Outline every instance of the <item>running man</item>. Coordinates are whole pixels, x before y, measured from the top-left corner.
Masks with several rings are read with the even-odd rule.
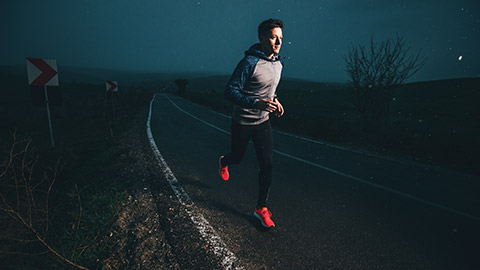
[[[269,19],[259,24],[258,31],[259,43],[254,44],[245,53],[245,57],[239,62],[228,83],[224,92],[225,97],[234,104],[231,127],[231,152],[220,157],[219,162],[220,175],[226,182],[229,178],[228,166],[232,164],[239,164],[243,157],[250,138],[253,141],[259,166],[259,173],[258,180],[259,188],[258,201],[253,215],[261,220],[262,225],[268,228],[276,226],[271,219],[272,214],[267,208],[267,204],[272,177],[273,139],[271,125],[269,119],[271,113],[275,113],[278,118],[284,114],[284,110],[276,96],[276,88],[279,83],[283,66],[278,56],[282,43],[283,36],[282,32],[283,22],[277,19]]]

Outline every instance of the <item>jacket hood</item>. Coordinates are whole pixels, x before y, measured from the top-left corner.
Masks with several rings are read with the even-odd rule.
[[[275,61],[279,60],[279,58],[278,54],[274,54],[274,56],[272,59],[268,58],[266,54],[263,51],[260,43],[255,43],[257,44],[252,45],[245,53],[246,56],[250,55],[258,57],[264,59],[268,61]]]

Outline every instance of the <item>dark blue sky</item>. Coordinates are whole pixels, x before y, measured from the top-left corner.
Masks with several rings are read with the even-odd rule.
[[[478,0],[421,0],[417,1],[373,0],[288,1],[252,0],[237,1],[219,0],[148,0],[131,1],[123,0],[85,0],[81,1],[43,0],[2,1],[0,5],[0,64],[25,64],[25,57],[57,58],[61,78],[61,65],[105,68],[137,71],[209,73],[214,74],[230,74],[249,46],[257,41],[256,27],[262,20],[272,17],[281,19],[285,22],[284,39],[281,55],[286,57],[285,61],[284,76],[320,81],[344,82],[347,78],[344,69],[343,57],[352,43],[367,44],[372,32],[378,41],[388,38],[394,38],[397,33],[404,37],[412,52],[422,50],[429,60],[422,70],[411,81],[461,77],[480,77],[480,5]]]

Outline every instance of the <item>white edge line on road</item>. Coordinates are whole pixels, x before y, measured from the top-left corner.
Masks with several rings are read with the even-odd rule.
[[[156,93],[151,100],[146,128],[149,141],[152,149],[162,171],[172,189],[180,202],[185,208],[187,213],[202,236],[208,243],[213,253],[221,259],[221,263],[224,269],[245,269],[242,267],[236,266],[238,260],[234,254],[226,247],[226,245],[202,214],[194,210],[194,203],[186,192],[182,187],[164,159],[159,150],[153,137],[150,126],[152,111],[152,106],[156,96]]]
[[[283,152],[276,150],[273,151],[276,153],[304,163],[345,177],[367,185],[387,191],[410,199],[453,213],[465,217],[478,221],[480,221],[480,217],[475,216],[440,204],[423,199],[391,188],[382,185],[376,184],[348,174],[326,167]],[[172,101],[169,97],[165,95],[166,98],[179,110],[191,117],[221,132],[229,135],[231,132],[226,131],[195,116],[185,111]],[[296,137],[295,135],[292,136]]]

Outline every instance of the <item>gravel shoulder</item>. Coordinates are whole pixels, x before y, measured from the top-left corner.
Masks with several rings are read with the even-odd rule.
[[[128,182],[127,199],[121,205],[119,212],[106,238],[106,244],[113,247],[114,252],[106,262],[106,269],[221,269],[218,259],[213,253],[207,242],[203,240],[187,213],[184,206],[179,203],[159,167],[148,142],[145,125],[148,114],[147,107],[136,116],[136,118],[130,130],[119,137],[118,146],[123,154],[118,158],[119,162],[112,166],[112,177],[119,177]]]

